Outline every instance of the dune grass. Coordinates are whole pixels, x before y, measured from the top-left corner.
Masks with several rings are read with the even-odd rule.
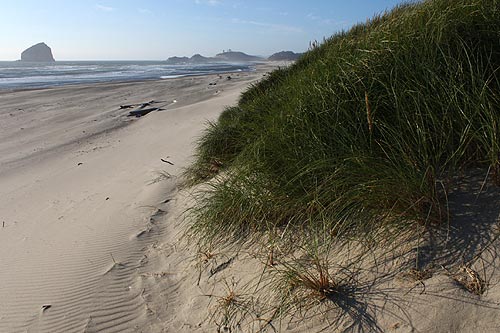
[[[331,249],[349,248],[349,244],[363,244],[363,249],[353,254],[354,266],[364,264],[357,256],[381,249],[391,250],[421,237],[423,231],[431,234],[435,228],[450,223],[447,200],[449,191],[469,169],[479,167],[500,186],[500,0],[430,0],[404,4],[327,39],[321,45],[317,43],[292,66],[276,70],[242,94],[237,105],[226,109],[215,122],[209,124],[198,142],[195,162],[185,171],[186,184],[197,185],[195,205],[188,211],[190,226],[188,234],[194,237],[201,248],[213,249],[236,245],[236,252],[245,244],[255,244],[259,248],[270,289],[267,295],[278,300],[270,306],[276,308],[266,326],[276,318],[317,305],[330,305],[350,313],[357,286],[350,269],[341,262],[342,254]],[[486,288],[479,275],[470,269],[456,278],[457,283],[480,295]],[[411,270],[420,280],[431,276],[418,263],[418,254],[415,265]],[[361,324],[373,331],[377,326],[369,315]]]
[[[292,66],[277,70],[242,94],[237,106],[226,108],[216,123],[210,123],[198,143],[197,160],[186,172],[189,184],[195,184],[211,179],[191,212],[195,220],[190,231],[205,242],[232,242],[257,237],[263,232],[296,242],[308,242],[308,235],[322,235],[326,238],[383,235],[409,230],[417,224],[427,226],[447,221],[446,194],[453,177],[470,166],[482,166],[494,176],[500,175],[500,83],[498,73],[500,62],[500,0],[434,0],[404,4],[331,37],[305,54]]]

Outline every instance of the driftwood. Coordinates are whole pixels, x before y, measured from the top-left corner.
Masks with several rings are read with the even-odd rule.
[[[135,109],[131,111],[130,110],[128,115],[129,117],[133,116],[137,117],[141,117],[153,111],[157,111],[162,110],[161,107],[162,107],[166,104],[161,105],[158,107],[148,107],[153,105],[154,104],[160,103],[164,103],[164,101],[158,101],[152,100],[152,101],[141,103],[136,104],[120,105],[120,109],[136,108]]]
[[[160,103],[162,102],[160,101],[156,101],[152,100],[148,102],[134,104],[120,105],[120,109],[126,109],[136,107],[145,108],[143,107],[150,106],[151,104]]]
[[[153,111],[156,111],[161,109],[159,108],[154,107],[152,108],[140,108],[129,112],[128,116],[130,117],[133,116],[137,117],[141,117]]]
[[[173,165],[175,164],[165,159],[161,158],[161,161],[168,164]]]
[[[120,105],[120,109],[126,109],[136,107],[145,107],[151,105],[151,102],[148,102],[144,103],[136,104]]]

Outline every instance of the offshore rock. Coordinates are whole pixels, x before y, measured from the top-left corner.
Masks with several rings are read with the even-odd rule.
[[[32,62],[54,62],[55,60],[52,54],[51,48],[42,42],[34,45],[22,52],[21,57],[21,61]]]

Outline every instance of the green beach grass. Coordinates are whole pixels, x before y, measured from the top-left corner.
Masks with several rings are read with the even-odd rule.
[[[359,236],[390,225],[391,229],[409,228],[415,223],[426,225],[446,221],[446,190],[453,177],[461,170],[474,165],[484,166],[494,176],[498,175],[500,166],[500,96],[498,71],[500,63],[500,2],[493,0],[435,0],[403,5],[344,32],[338,33],[308,52],[291,67],[277,70],[242,94],[238,105],[225,110],[216,123],[210,123],[198,145],[196,162],[187,171],[187,179],[193,184],[221,175],[200,200],[194,211],[196,217],[193,230],[207,240],[215,239],[232,241],[252,236],[256,232],[282,232],[294,235],[298,232]]]
[[[402,235],[449,222],[447,194],[455,179],[470,168],[482,168],[486,176],[500,179],[500,0],[430,0],[402,5],[355,26],[348,31],[337,33],[322,43],[316,44],[292,66],[274,71],[242,94],[238,105],[227,108],[216,122],[209,124],[198,142],[196,160],[185,174],[188,184],[206,183],[198,193],[196,204],[188,213],[191,221],[189,233],[197,239],[202,247],[210,248],[245,242],[264,244],[263,249],[274,247],[293,249],[317,244],[317,248],[340,241],[361,240],[373,246]],[[304,281],[310,288],[319,285],[317,294],[324,298],[334,291],[337,283],[322,264],[321,253],[310,261],[310,268],[319,272],[316,278],[306,270],[289,269],[295,282]]]

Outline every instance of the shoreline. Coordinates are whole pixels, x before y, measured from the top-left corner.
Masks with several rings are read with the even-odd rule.
[[[194,141],[208,120],[214,120],[225,107],[235,103],[241,91],[260,78],[271,67],[265,67],[253,72],[237,72],[241,75],[231,80],[218,79],[219,74],[135,83],[94,84],[90,85],[0,93],[0,193],[3,199],[0,203],[3,225],[0,231],[0,298],[0,331],[17,332],[31,331],[44,332],[98,332],[133,331],[143,324],[148,314],[139,272],[147,260],[148,252],[159,242],[165,226],[163,220],[172,208],[167,201],[177,193],[177,176],[191,159]],[[142,118],[127,118],[128,110],[119,110],[120,104],[145,102],[151,100],[177,101],[163,111],[150,113]],[[173,165],[165,163],[160,159],[169,160]],[[208,85],[215,80],[218,85]]]
[[[264,65],[251,72],[228,72],[224,75],[231,74],[236,80],[231,81],[220,78],[221,74],[198,75],[170,79],[150,80],[143,81],[83,84],[13,91],[0,91],[0,128],[3,132],[0,136],[0,151],[4,156],[0,160],[0,174],[6,159],[3,147],[11,145],[22,136],[26,140],[26,131],[30,129],[25,122],[31,122],[30,116],[25,113],[39,112],[54,113],[40,125],[50,130],[50,121],[60,121],[61,116],[57,113],[58,107],[71,109],[75,113],[82,112],[76,125],[81,127],[81,133],[74,133],[63,140],[63,144],[80,143],[84,140],[89,140],[95,132],[107,133],[111,129],[124,127],[123,122],[132,123],[135,119],[127,118],[128,110],[119,110],[120,105],[132,103],[141,103],[153,100],[160,100],[165,99],[170,102],[177,101],[167,106],[166,111],[214,97],[235,85],[240,85],[259,76],[274,66]],[[33,155],[48,148],[35,146],[34,137],[31,143],[33,153],[24,155]],[[67,103],[66,95],[76,95],[81,98],[80,102],[77,98],[73,104]],[[92,105],[94,96],[102,98],[101,105]],[[102,112],[88,112],[89,107],[102,109]],[[32,133],[38,141],[43,141],[39,133]],[[13,127],[17,127],[25,133],[17,133],[17,138]],[[9,117],[14,118],[19,117],[19,123],[13,123]],[[30,98],[38,99],[38,104],[29,102]],[[130,92],[138,90],[135,96]],[[2,134],[8,138],[6,143]],[[209,85],[215,81],[218,85]],[[53,148],[57,144],[53,144],[49,147]],[[90,115],[95,119],[89,120]],[[23,101],[17,104],[17,100]]]
[[[55,85],[40,86],[23,88],[16,87],[10,88],[0,88],[0,95],[4,93],[26,91],[53,89],[69,87],[82,87],[98,85],[110,85],[117,84],[138,83],[153,82],[176,79],[180,79],[192,77],[201,77],[213,75],[221,75],[243,73],[250,73],[258,71],[262,67],[275,67],[276,64],[281,63],[286,64],[286,62],[263,62],[261,63],[256,63],[248,64],[249,68],[248,70],[230,70],[210,73],[206,73],[171,75],[173,77],[167,77],[170,75],[165,75],[161,77],[136,79],[133,78],[129,79],[120,79],[103,81],[72,83],[66,83]]]
[[[176,76],[167,78],[161,78],[139,79],[108,81],[104,82],[76,83],[72,83],[50,86],[37,87],[29,88],[0,88],[0,95],[3,93],[10,93],[28,91],[34,91],[55,89],[62,88],[84,88],[93,87],[98,85],[105,86],[112,85],[129,84],[159,82],[167,80],[171,80],[188,78],[193,77],[204,77],[213,75],[246,73],[255,72],[255,69],[248,71],[235,71],[221,72],[206,74],[196,74],[188,75],[190,74]]]

